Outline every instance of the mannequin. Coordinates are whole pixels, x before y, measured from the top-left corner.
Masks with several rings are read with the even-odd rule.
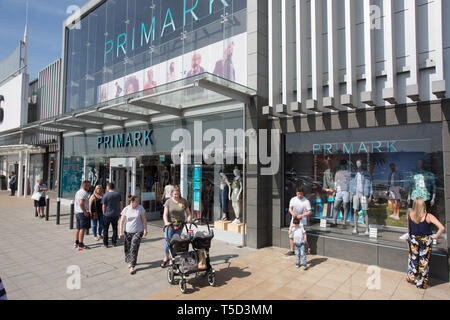
[[[369,226],[368,205],[372,198],[373,194],[372,181],[371,177],[368,172],[364,171],[362,167],[362,160],[357,160],[356,164],[357,170],[353,178],[350,183],[350,191],[353,202],[354,218],[354,228],[352,232],[354,234],[358,234],[358,227],[357,229],[358,219],[359,215],[356,213],[360,211],[361,207],[364,211],[364,215],[366,227],[365,235],[369,235]]]
[[[219,174],[220,176],[219,200],[219,201],[222,214],[222,220],[224,221],[228,220],[228,200],[230,197],[230,192],[231,188],[230,184],[226,175],[221,171]]]
[[[344,227],[346,223],[350,206],[350,201],[349,184],[351,176],[351,172],[348,169],[346,160],[341,160],[339,168],[335,175],[335,191],[336,191],[334,207],[334,213],[333,217],[334,221],[334,225],[337,225],[337,217],[343,203],[344,211]]]
[[[90,169],[89,167],[88,177],[87,181],[88,180],[90,181],[92,186],[94,186],[93,184],[93,180],[94,174],[91,167]]]
[[[323,178],[323,190],[326,194],[326,202],[324,205],[322,215],[328,217],[329,214],[328,209],[332,205],[328,203],[328,199],[333,196],[333,195],[335,191],[335,186],[332,165],[332,161],[330,156],[326,156],[325,159],[325,163],[327,167],[328,168],[324,171]]]
[[[93,175],[92,186],[95,186],[93,187],[97,186],[98,180],[98,173],[96,168],[94,168]]]
[[[242,190],[242,185],[240,173],[238,168],[233,169],[233,173],[235,177],[232,186],[232,192],[231,196],[232,204],[236,218],[235,219],[232,223],[235,224],[239,224],[240,222],[240,197]]]
[[[410,179],[410,192],[408,197],[409,199],[410,208],[412,208],[412,204],[416,198],[422,197],[426,203],[428,212],[432,206],[433,207],[435,203],[436,194],[435,175],[431,172],[425,171],[424,166],[424,160],[420,159],[417,162],[417,171],[413,173]]]

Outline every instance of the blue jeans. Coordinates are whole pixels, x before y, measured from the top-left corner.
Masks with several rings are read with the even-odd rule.
[[[98,229],[98,235],[102,235],[103,227],[103,214],[98,214],[98,219],[92,219],[92,229],[94,237],[97,237],[97,227]]]
[[[303,266],[306,267],[307,265],[307,259],[306,254],[305,245],[304,243],[302,244],[294,244],[295,248],[296,260],[297,258],[296,264],[299,265],[301,264],[301,256],[303,259]]]
[[[180,229],[176,231],[173,230],[168,228],[165,232],[165,253],[168,254],[169,254],[168,242],[168,238],[169,240],[173,237],[172,236],[176,234],[181,235],[182,231],[182,229]]]

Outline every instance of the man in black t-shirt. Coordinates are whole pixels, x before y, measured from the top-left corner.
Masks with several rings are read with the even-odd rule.
[[[118,229],[118,223],[121,213],[123,209],[123,205],[122,198],[120,193],[114,191],[115,187],[113,183],[108,183],[106,188],[107,192],[102,199],[102,208],[104,217],[103,242],[105,247],[108,247],[108,236],[109,226],[111,223],[113,230],[112,243],[114,247],[117,245]]]

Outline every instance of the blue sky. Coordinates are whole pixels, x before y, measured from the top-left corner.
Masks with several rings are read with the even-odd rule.
[[[57,59],[61,57],[62,52],[62,23],[70,15],[66,12],[70,6],[75,5],[80,7],[89,1],[85,0],[28,0],[29,4],[28,36],[29,38],[29,52],[28,71],[31,80],[37,79],[39,71]],[[26,0],[0,0],[0,62],[8,57],[18,45],[20,40],[23,40],[25,27]]]

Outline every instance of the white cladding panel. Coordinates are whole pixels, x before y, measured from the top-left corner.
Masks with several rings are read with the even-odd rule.
[[[0,88],[0,95],[4,95],[4,100],[1,104],[1,107],[4,111],[4,119],[0,126],[0,132],[18,128],[26,123],[28,110],[28,106],[25,97],[27,96],[28,76],[25,74],[21,73],[5,83]]]
[[[328,0],[297,0],[293,6],[303,5],[302,9],[308,13],[304,15],[305,26],[293,28],[295,34],[301,29],[302,35],[296,35],[294,41],[303,40],[301,45],[288,46],[287,50],[295,50],[297,68],[303,59],[301,68],[303,80],[298,82],[291,93],[292,85],[282,86],[283,103],[289,105],[294,101],[302,103],[309,100],[334,98],[334,108],[338,110],[347,108],[341,103],[348,105],[349,101],[357,108],[366,108],[370,105],[383,106],[417,102],[417,94],[420,101],[431,101],[450,96],[448,89],[450,85],[450,32],[443,32],[450,29],[450,20],[442,18],[450,15],[450,1],[440,0],[427,1],[423,0],[333,0],[334,10],[333,19],[329,18],[332,8]],[[269,17],[270,24],[275,32],[271,33],[273,37],[281,36],[282,11],[275,10]],[[285,79],[282,66],[290,66],[289,61],[272,60],[271,73],[281,75],[278,79]],[[328,37],[330,28],[327,24],[336,19],[336,41],[331,41]],[[336,71],[337,93],[328,87],[330,83],[330,71]],[[292,55],[282,54],[281,59]],[[351,84],[346,81],[356,77]],[[298,74],[294,74],[294,81],[297,81]],[[313,75],[314,70],[322,73]],[[280,94],[272,91],[271,96]],[[367,79],[373,79],[371,86]],[[442,87],[446,92],[439,92]],[[323,12],[315,12],[318,8]],[[274,90],[275,85],[268,90]],[[317,104],[322,106],[322,100]],[[301,94],[297,91],[301,87]]]

